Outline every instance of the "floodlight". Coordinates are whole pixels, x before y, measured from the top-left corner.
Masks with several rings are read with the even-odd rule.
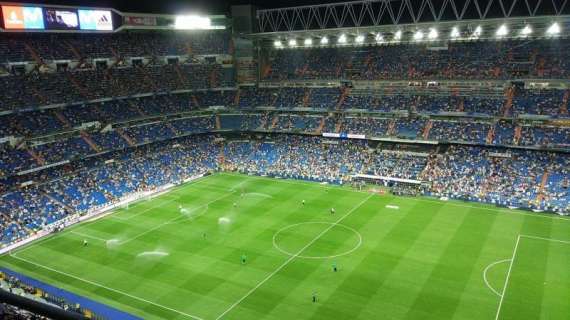
[[[307,46],[312,46],[313,42],[314,41],[310,38],[306,38],[304,41],[304,45]]]
[[[394,35],[394,39],[395,41],[399,41],[401,39],[402,35],[402,31],[400,30],[398,30]]]
[[[420,30],[419,30],[415,32],[413,36],[413,39],[417,41],[421,41],[423,39],[424,35],[422,31]]]
[[[504,24],[497,29],[496,34],[495,32],[496,37],[503,37],[507,35],[508,34],[508,30],[506,25]]]
[[[482,28],[481,26],[477,26],[475,30],[474,31],[472,36],[475,38],[479,38],[477,37],[481,36],[482,32]]]
[[[428,35],[428,39],[430,40],[434,40],[438,38],[438,33],[436,29],[434,28],[430,28]]]
[[[277,48],[281,48],[283,45],[281,41],[280,40],[276,40],[274,43],[274,46]]]
[[[347,38],[345,34],[341,34],[338,39],[338,43],[340,44],[344,44],[347,43]]]
[[[325,36],[326,37],[322,37],[320,41],[321,46],[322,45],[325,45],[329,43],[329,41],[327,37]]]
[[[531,34],[532,32],[532,28],[528,25],[527,25],[520,31],[520,35],[524,37],[525,37]]]
[[[561,31],[561,29],[558,23],[554,22],[547,30],[547,35],[558,35]]]
[[[355,39],[355,42],[358,43],[363,43],[365,39],[366,38],[362,35],[357,35]]]
[[[191,30],[194,29],[212,29],[210,18],[206,17],[202,17],[194,15],[183,15],[181,16],[176,16],[175,21],[175,26],[174,24],[175,29]]]
[[[458,28],[459,27],[453,27],[451,31],[450,37],[453,38],[458,38],[460,36],[460,32]]]
[[[384,39],[381,33],[378,33],[375,37],[376,42],[380,43],[384,41]]]
[[[297,42],[296,39],[290,39],[288,43],[288,44],[290,47],[294,47],[297,46]]]

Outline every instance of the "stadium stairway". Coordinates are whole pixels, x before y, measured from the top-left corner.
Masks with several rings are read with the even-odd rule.
[[[545,170],[542,177],[541,182],[538,189],[536,201],[539,203],[543,201],[545,197],[544,190],[548,181],[549,177],[549,173],[548,170]]]
[[[37,63],[38,67],[42,67],[42,66],[46,65],[42,58],[40,56],[36,51],[30,44],[26,43],[24,43],[24,47],[26,50],[34,60]]]
[[[76,60],[81,61],[83,60],[83,57],[75,47],[74,45],[69,42],[64,40],[63,42],[62,42],[64,46],[68,48],[69,50],[74,56]]]
[[[342,90],[341,96],[339,98],[336,107],[337,110],[340,110],[346,99],[346,98],[350,93],[350,88],[348,87],[344,87]]]
[[[68,79],[75,88],[81,95],[82,96],[87,99],[90,99],[90,95],[88,91],[78,82],[72,74],[71,72],[65,72],[66,75]]]
[[[522,128],[519,124],[515,129],[514,131],[513,144],[514,145],[519,145],[520,140],[522,136]]]
[[[342,118],[337,118],[339,119],[334,119],[332,120],[336,121],[335,127],[335,131],[336,133],[340,133],[343,128],[343,122]]]
[[[195,106],[199,108],[200,106],[200,104],[196,96],[197,95],[192,94],[194,95],[191,96],[192,102]]]
[[[44,158],[33,150],[29,148],[26,148],[26,152],[39,164],[37,165],[43,166],[47,163],[46,162]]]
[[[342,71],[344,67],[344,65],[339,65],[338,67],[337,65],[336,72],[336,78],[340,78],[342,73]]]
[[[239,106],[240,104],[241,95],[242,91],[241,93],[241,88],[238,88],[234,97],[234,102],[233,100],[234,106]]]
[[[486,141],[487,144],[492,144],[494,140],[495,136],[495,128],[496,124],[492,124],[494,125],[491,125],[487,134]]]
[[[142,72],[143,78],[147,84],[148,83],[152,88],[153,92],[157,92],[159,91],[158,88],[155,83],[150,76],[148,70],[145,68],[148,66],[143,66],[139,68]],[[151,63],[150,61],[149,64]]]
[[[115,130],[131,147],[135,145],[136,145],[136,143],[134,139],[129,136],[120,128],[115,128]]]
[[[82,130],[81,129],[80,134],[83,139],[91,148],[91,149],[97,153],[101,152],[102,151],[101,147],[96,144],[91,138],[90,136],[86,131]]]
[[[513,104],[514,94],[514,87],[509,87],[505,92],[505,96],[506,100],[503,106],[501,113],[504,117],[508,117],[511,113]]]
[[[176,137],[180,135],[180,134],[177,129],[173,126],[171,122],[164,122],[165,126],[174,134],[174,137]]]
[[[463,112],[465,111],[464,104],[465,106],[465,101],[463,97],[459,99],[458,107],[457,111],[459,112]]]
[[[279,120],[279,115],[275,115],[272,120],[270,128],[268,129],[273,130],[274,130]]]
[[[301,70],[301,72],[300,76],[303,77],[304,77],[304,76],[306,73],[309,67],[310,66],[306,63]]]
[[[272,71],[272,68],[269,62],[262,67],[262,78],[266,78],[270,75]]]
[[[58,199],[52,196],[48,193],[40,189],[39,191],[40,193],[41,194],[53,202],[58,204],[73,214],[76,213],[75,209],[68,205],[64,203]]]
[[[394,119],[390,120],[386,134],[388,136],[393,136],[396,130],[396,121],[397,120]]]
[[[326,122],[326,118],[328,117],[322,117],[318,127],[316,128],[315,133],[319,135],[321,134],[324,128]]]
[[[32,95],[35,97],[40,101],[41,101],[42,105],[46,105],[48,104],[48,100],[40,91],[35,88],[32,87],[31,90]]]
[[[53,112],[55,116],[64,126],[64,127],[69,128],[73,127],[71,123],[69,121],[62,113],[57,110],[54,110]]]
[[[431,119],[426,123],[426,127],[425,125],[422,136],[423,140],[427,140],[429,136],[430,131],[433,126],[433,123]]]
[[[210,72],[209,80],[209,84],[210,88],[214,88],[218,87],[219,82],[218,79],[217,75],[217,71],[218,70],[214,69]]]
[[[114,58],[114,62],[112,64],[109,68],[110,69],[116,66],[117,65],[122,63],[124,59],[123,58],[114,48],[110,48],[111,54],[112,54]]]
[[[311,88],[307,88],[306,87],[305,92],[303,99],[303,107],[308,107],[311,99],[310,99],[312,91],[312,89]]]
[[[563,115],[568,115],[568,106],[570,99],[570,90],[566,90],[564,94],[562,103],[560,107],[560,114]]]
[[[215,126],[216,130],[220,130],[222,129],[221,120],[220,122],[220,117],[221,116],[217,115],[215,117]]]
[[[25,128],[19,120],[16,120],[9,123],[9,125],[10,125],[17,130],[17,132],[21,133],[26,132],[26,130]]]
[[[130,107],[136,111],[137,113],[143,117],[145,117],[147,116],[138,105],[131,101],[131,99],[126,99],[126,100]]]
[[[184,77],[179,65],[175,63],[174,68],[177,75],[178,79],[183,86],[187,86],[188,80]]]

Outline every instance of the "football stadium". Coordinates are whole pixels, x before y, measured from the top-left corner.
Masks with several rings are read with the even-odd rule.
[[[62,1],[30,3],[0,2],[0,319],[189,320],[252,319],[362,319],[547,320],[570,319],[570,2],[563,0],[367,0],[344,2],[297,0],[253,1],[208,0],[200,10],[172,10],[193,4],[188,1]]]

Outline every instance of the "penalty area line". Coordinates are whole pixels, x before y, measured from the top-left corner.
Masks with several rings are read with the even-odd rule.
[[[97,287],[105,289],[112,292],[126,296],[135,300],[149,304],[190,318],[197,320],[204,320],[204,319],[194,315],[189,314],[179,310],[162,305],[152,301],[150,301],[116,289],[108,287],[90,280],[84,279],[74,275],[34,262],[24,258],[19,257],[11,253],[10,257],[47,270],[69,277]]]
[[[71,231],[68,233],[72,234],[76,234],[75,235],[91,239],[96,240],[102,241],[105,242],[109,240],[99,237],[87,234],[82,233],[75,231]]]

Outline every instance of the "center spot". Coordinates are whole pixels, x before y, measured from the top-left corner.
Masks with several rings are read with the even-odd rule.
[[[323,259],[339,257],[350,254],[360,247],[362,243],[362,237],[358,231],[345,225],[328,222],[305,222],[287,226],[277,231],[273,237],[273,245],[276,249],[285,254],[291,256],[308,259]]]

